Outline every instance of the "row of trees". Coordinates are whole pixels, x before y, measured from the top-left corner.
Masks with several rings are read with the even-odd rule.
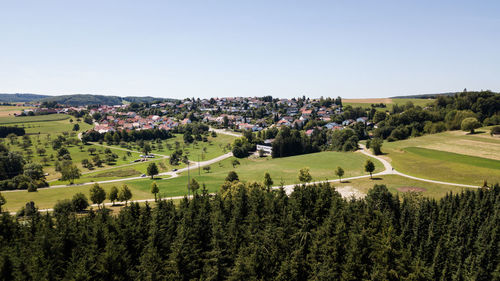
[[[9,134],[13,134],[16,136],[21,136],[25,135],[25,129],[20,127],[12,126],[0,126],[0,138],[4,138],[8,136]]]
[[[456,130],[461,129],[473,133],[476,128],[483,126],[500,124],[500,94],[487,91],[481,92],[465,92],[452,96],[439,96],[433,104],[425,108],[416,107],[411,104],[404,106],[398,106],[391,116],[381,112],[376,112],[372,118],[373,122],[377,123],[378,128],[374,130],[374,136],[392,141],[405,139],[411,136],[418,136],[425,133],[436,133],[448,130]]]
[[[82,141],[84,144],[90,142],[106,141],[107,143],[114,144],[118,144],[123,141],[124,142],[131,142],[139,140],[154,140],[159,139],[163,140],[168,139],[172,137],[170,131],[159,129],[150,129],[146,130],[129,130],[123,130],[112,132],[100,133],[96,131],[91,130],[82,135]]]
[[[30,209],[28,218],[16,219],[8,214],[0,216],[0,280],[76,279],[97,280],[352,280],[497,280],[500,276],[500,253],[496,247],[500,242],[500,186],[448,195],[439,200],[424,198],[415,193],[404,194],[403,198],[392,195],[383,184],[374,186],[364,199],[344,199],[328,184],[297,186],[288,197],[284,190],[269,191],[263,184],[234,181],[218,194],[211,196],[203,189],[190,200],[185,198],[177,205],[170,201],[160,200],[154,208],[133,203],[114,216],[105,210],[78,216],[71,212],[57,212],[53,214],[38,214]]]

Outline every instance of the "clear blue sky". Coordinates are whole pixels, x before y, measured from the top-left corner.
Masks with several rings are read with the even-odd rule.
[[[26,92],[57,95],[75,93],[118,95],[145,95],[180,98],[186,97],[259,96],[270,94],[277,97],[307,96],[382,97],[397,95],[485,89],[500,91],[500,1],[354,1],[237,1],[132,1],[118,0],[11,1],[1,0],[0,5],[0,93]]]

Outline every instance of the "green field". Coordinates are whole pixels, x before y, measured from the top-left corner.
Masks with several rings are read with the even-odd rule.
[[[200,184],[205,184],[208,190],[212,192],[217,191],[227,175],[228,172],[233,170],[238,173],[240,180],[245,181],[254,181],[261,182],[265,173],[269,172],[274,181],[274,185],[279,185],[282,181],[285,185],[298,183],[297,174],[300,169],[308,166],[314,181],[318,181],[330,179],[335,179],[334,170],[337,166],[342,166],[345,171],[344,177],[349,177],[362,175],[366,174],[363,169],[363,165],[368,158],[360,153],[326,152],[317,153],[276,159],[267,158],[251,159],[239,159],[241,164],[233,168],[231,163],[234,158],[229,158],[211,165],[212,172],[208,173],[202,170],[194,169],[190,171],[190,177],[194,177]],[[161,193],[163,197],[169,197],[183,195],[187,193],[186,189],[188,177],[186,171],[178,177],[167,180],[158,181]],[[151,180],[147,179],[132,181],[129,184],[136,189],[146,191],[150,189]],[[376,161],[376,172],[382,171],[383,167],[380,162]]]
[[[393,193],[397,193],[401,196],[404,192],[405,188],[418,188],[423,196],[435,198],[437,199],[442,197],[449,192],[458,193],[468,188],[437,184],[415,180],[396,175],[385,175],[373,180],[367,178],[359,179],[341,183],[335,183],[334,186],[341,187],[349,186],[354,188],[365,194],[372,188],[374,184],[384,184]]]
[[[175,134],[173,138],[161,141],[162,149],[159,149],[159,144],[156,142],[151,143],[152,147],[152,153],[167,156],[171,155],[176,149],[176,142],[178,143],[178,147],[188,154],[188,159],[195,162],[210,160],[231,151],[227,145],[232,143],[236,137],[222,134],[218,134],[217,137],[208,136],[208,142],[199,141],[188,145],[184,144],[183,138],[183,134]],[[130,142],[126,148],[137,151],[141,151],[141,148],[137,145]],[[120,148],[124,148],[119,146],[115,145],[112,147]],[[169,145],[171,149],[168,149]]]
[[[343,106],[345,106],[349,105],[355,107],[371,108],[371,104],[378,103],[382,103],[387,104],[385,108],[376,107],[375,109],[377,110],[384,111],[388,110],[388,111],[392,110],[392,108],[394,104],[401,105],[405,105],[409,102],[412,102],[415,106],[419,106],[424,107],[428,104],[433,102],[433,100],[431,99],[382,99],[381,98],[379,102],[364,102],[363,99],[359,99],[359,103],[358,101],[352,102],[342,102]],[[390,101],[391,102],[386,102],[386,101]]]
[[[235,170],[242,181],[262,181],[265,172],[269,172],[274,180],[274,185],[279,185],[282,180],[286,184],[298,183],[297,176],[298,170],[304,167],[309,167],[314,181],[336,178],[333,171],[338,166],[342,166],[346,172],[344,177],[357,176],[367,174],[362,170],[367,157],[360,153],[328,152],[317,153],[277,159],[266,158],[252,159],[239,159],[241,164],[233,168],[231,164],[232,157],[211,165],[212,170],[209,174],[200,169],[200,176],[197,169],[190,170],[190,175],[198,180],[200,184],[205,183],[209,191],[213,192],[217,191],[229,171]],[[7,192],[3,193],[8,202],[6,208],[12,211],[18,209],[28,201],[34,201],[41,208],[50,208],[59,200],[70,198],[79,191],[87,194],[90,185],[63,188],[41,189],[36,193],[20,192]],[[161,197],[181,196],[187,194],[187,171],[178,177],[170,179],[156,179],[160,189]],[[130,187],[134,195],[133,199],[145,199],[152,198],[150,187],[152,180],[146,178],[137,180],[107,184],[101,184],[105,189],[109,189],[112,185],[121,186],[124,182]],[[384,168],[381,163],[376,160],[376,173]]]
[[[389,158],[394,168],[401,172],[414,176],[430,179],[463,184],[482,185],[485,179],[490,183],[500,182],[500,139],[492,137],[489,134],[483,133],[472,135],[467,134],[461,131],[449,131],[442,133],[424,136],[401,141],[391,142],[384,142],[382,150],[386,153],[385,157]],[[478,131],[486,132],[488,128],[483,128]]]
[[[50,121],[65,120],[70,118],[71,116],[70,115],[62,114],[50,114],[48,115],[29,116],[11,117],[0,117],[0,125],[9,124],[31,123],[36,122],[43,122]]]

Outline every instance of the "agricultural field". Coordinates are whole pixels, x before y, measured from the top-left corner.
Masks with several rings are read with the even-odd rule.
[[[345,106],[349,105],[355,107],[360,106],[364,108],[371,108],[371,104],[379,104],[381,103],[386,104],[387,107],[383,108],[378,107],[375,109],[382,111],[391,110],[394,104],[400,105],[404,105],[408,103],[408,102],[412,102],[415,106],[419,106],[424,107],[429,103],[433,102],[433,99],[402,99],[380,98],[369,98],[367,99],[343,99],[341,103]]]
[[[20,114],[23,110],[28,109],[33,107],[17,106],[0,106],[0,118],[5,117],[13,117],[15,113],[16,114]]]
[[[49,134],[54,135],[61,134],[64,132],[71,132],[75,123],[77,123],[80,127],[79,132],[89,130],[94,126],[88,124],[84,122],[77,122],[75,118],[71,116],[62,114],[53,114],[51,115],[32,116],[22,117],[12,117],[0,118],[0,125],[7,126],[12,126],[21,127],[25,129],[26,134],[33,135],[44,135]]]
[[[482,128],[477,130],[477,133],[472,135],[462,131],[451,131],[393,142],[384,142],[382,150],[395,169],[403,173],[418,177],[435,180],[475,185],[482,185],[484,180],[490,183],[500,182],[500,138],[490,136],[487,132],[489,132],[489,128]]]
[[[364,164],[368,157],[360,153],[338,152],[321,152],[317,153],[276,159],[267,158],[239,159],[240,164],[233,168],[231,161],[236,159],[232,157],[211,165],[211,171],[207,172],[202,169],[190,169],[190,177],[194,177],[200,184],[206,184],[207,189],[211,192],[217,191],[230,170],[236,171],[241,181],[262,181],[265,172],[269,172],[274,181],[274,185],[280,185],[281,180],[284,184],[291,184],[298,183],[297,176],[299,169],[309,167],[314,182],[329,179],[335,179],[334,170],[337,166],[342,166],[345,171],[344,177],[358,176],[366,174],[363,169]],[[76,185],[71,187],[40,189],[36,192],[30,193],[24,191],[16,192],[6,192],[2,193],[7,200],[6,208],[12,211],[19,209],[28,201],[34,201],[41,208],[50,208],[59,200],[71,198],[75,193],[82,192],[88,195],[88,191],[91,185],[80,186]],[[177,177],[169,179],[165,176],[155,179],[160,189],[160,195],[163,197],[182,196],[187,194],[187,171]],[[133,199],[149,199],[153,197],[150,191],[152,180],[147,178],[129,181],[103,184],[100,185],[107,190],[114,185],[118,187],[125,183],[129,186],[133,194]],[[376,168],[375,173],[383,170],[382,163],[374,161]],[[109,175],[100,175],[105,177]]]

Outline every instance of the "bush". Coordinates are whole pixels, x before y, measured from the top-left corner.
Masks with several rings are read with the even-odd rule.
[[[80,212],[86,209],[89,205],[89,203],[87,197],[82,193],[78,193],[74,195],[71,201],[73,208],[74,211]]]
[[[465,118],[461,123],[461,129],[464,131],[470,131],[471,134],[473,134],[475,129],[481,127],[481,124],[476,118],[472,117],[468,117],[470,118]]]
[[[239,178],[236,172],[234,171],[230,171],[225,179],[225,181],[231,182],[235,181],[239,181]]]
[[[54,207],[54,213],[57,215],[66,215],[72,212],[74,209],[72,202],[68,199],[63,199],[65,200],[59,200]]]
[[[500,126],[495,126],[491,128],[490,135],[499,135],[500,133]]]

